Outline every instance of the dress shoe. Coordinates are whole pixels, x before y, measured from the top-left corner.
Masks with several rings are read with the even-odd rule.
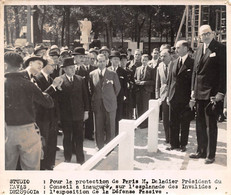
[[[210,159],[208,158],[205,159],[205,164],[212,164],[215,160],[215,158]]]
[[[181,152],[185,152],[187,150],[186,147],[187,146],[182,146],[180,149]]]
[[[171,151],[171,150],[178,149],[178,147],[177,147],[169,146],[171,147],[167,147],[166,150]]]
[[[197,152],[198,153],[192,153],[188,156],[191,158],[197,159],[202,158],[206,158],[206,154],[201,153]]]

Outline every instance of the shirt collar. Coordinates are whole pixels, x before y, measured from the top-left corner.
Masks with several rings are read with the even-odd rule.
[[[69,81],[71,81],[71,77],[73,79],[73,77],[74,76],[70,77],[66,74],[65,74]]]
[[[46,79],[47,81],[48,79],[48,77],[49,75],[43,71],[43,70],[42,68],[41,72],[44,76]]]
[[[104,76],[106,69],[105,67],[102,71],[102,76]],[[101,69],[98,68],[98,71],[100,75],[101,73]]]
[[[26,70],[28,74],[30,79],[31,79],[33,75],[32,74],[28,68]]]
[[[182,63],[183,65],[185,61],[188,56],[188,53],[182,57],[179,58],[182,59]]]

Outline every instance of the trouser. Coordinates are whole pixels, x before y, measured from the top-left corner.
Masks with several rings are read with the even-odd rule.
[[[162,115],[164,130],[165,132],[166,142],[169,142],[169,106],[166,101],[166,98],[163,102],[162,100]]]
[[[207,158],[211,158],[209,159],[215,158],[216,149],[217,141],[217,116],[215,115],[211,115],[209,116],[206,112],[206,107],[209,103],[211,101],[207,100],[197,100],[196,103],[196,114],[197,112],[196,121],[196,131],[198,147],[197,152],[203,153],[207,154]]]
[[[171,103],[170,106],[170,133],[169,131],[170,137],[170,145],[173,147],[177,147],[175,148],[182,146],[180,147],[186,146],[188,142],[189,128],[190,124],[190,120],[188,120],[182,117],[182,113],[185,109],[186,105],[185,104],[177,103]],[[179,136],[180,134],[180,138],[179,140]]]
[[[74,144],[74,146],[76,154],[77,163],[82,164],[83,164],[85,160],[84,161],[83,142],[83,120],[78,120],[80,121],[61,121],[63,131],[64,135],[63,142],[64,151],[64,155],[65,161],[71,161],[72,153],[72,144]]]
[[[85,138],[92,138],[94,134],[94,127],[93,116],[93,112],[91,111],[89,111],[89,117],[85,122]]]
[[[45,142],[45,146],[43,146],[44,156],[43,160],[41,160],[41,170],[49,168],[55,165],[56,148],[57,142],[57,119],[50,119],[52,120],[37,122],[37,123],[40,129],[41,135],[44,138]]]
[[[136,104],[138,116],[139,117],[148,110],[148,107],[149,101],[151,97],[151,93],[146,91],[146,90],[142,88],[141,90],[140,88],[140,90],[136,92]],[[147,119],[141,124],[141,128],[143,125],[143,127],[147,127],[148,125],[148,119]]]
[[[36,130],[34,122],[30,124],[17,126],[7,126],[6,124],[6,131],[7,137],[5,145],[5,169],[8,170],[16,170],[18,159],[20,156],[20,161],[21,169],[24,170],[39,170],[40,168],[40,162],[42,146],[41,143],[41,138],[38,129]]]
[[[100,149],[104,147],[104,143],[106,143],[106,144],[112,140],[115,136],[115,126],[116,110],[111,112],[107,112],[103,104],[103,101],[100,101],[99,109],[94,111],[95,119],[96,130],[95,133],[97,147]],[[104,133],[106,133],[106,141],[104,138]]]

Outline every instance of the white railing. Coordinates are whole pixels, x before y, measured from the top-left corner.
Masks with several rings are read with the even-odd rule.
[[[128,120],[122,119],[119,123],[119,135],[118,135],[100,150],[95,154],[81,166],[79,165],[73,170],[90,170],[110,152],[119,144],[118,157],[118,170],[133,170],[134,152],[134,130],[147,118],[149,118],[148,123],[148,152],[157,152],[158,140],[159,113],[160,100],[149,100],[149,110],[147,111],[136,120]],[[62,164],[58,166],[56,170],[62,170]]]

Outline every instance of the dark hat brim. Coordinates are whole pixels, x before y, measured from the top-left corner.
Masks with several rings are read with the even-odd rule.
[[[70,55],[85,55],[87,54],[83,54],[78,52],[74,52]]]
[[[38,56],[34,56],[29,58],[24,62],[25,67],[28,67],[29,63],[29,62],[39,60],[43,62],[43,66],[46,66],[47,64],[47,60],[44,59]]]

